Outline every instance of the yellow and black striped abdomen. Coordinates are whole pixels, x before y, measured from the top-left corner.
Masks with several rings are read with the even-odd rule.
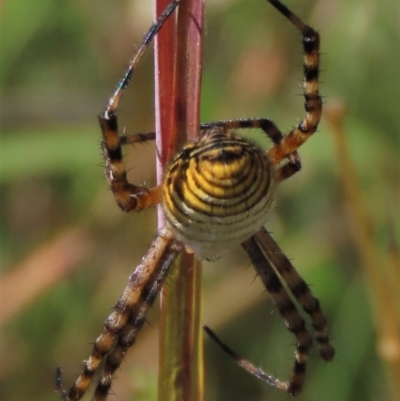
[[[263,151],[248,141],[231,133],[227,133],[219,128],[212,128],[204,133],[197,142],[187,145],[173,160],[167,170],[163,186],[163,204],[167,221],[177,236],[185,245],[194,250],[200,259],[214,259],[226,250],[243,242],[260,229],[265,222],[267,213],[273,199],[274,187],[274,168]]]

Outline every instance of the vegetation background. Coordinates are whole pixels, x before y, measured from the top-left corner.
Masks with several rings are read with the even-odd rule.
[[[8,0],[0,4],[0,88],[1,92],[0,231],[1,272],[0,283],[0,398],[9,401],[58,399],[54,391],[54,367],[62,365],[66,385],[73,381],[106,317],[156,232],[156,210],[127,215],[119,211],[105,181],[99,147],[100,132],[96,118],[152,18],[151,2],[140,0],[125,1],[83,0],[26,2],[22,0]],[[335,151],[331,127],[323,119],[319,131],[301,150],[303,171],[281,185],[268,227],[322,302],[337,351],[336,361],[326,365],[312,352],[305,388],[297,400],[352,401],[395,400],[382,359],[383,351],[377,344],[380,312],[376,307],[374,283],[368,282],[360,254],[352,235],[352,221],[339,175],[341,161]],[[299,1],[285,0],[286,4],[322,34],[322,92],[327,110],[339,100],[348,104],[345,125],[346,138],[371,226],[371,235],[382,263],[375,266],[377,274],[385,275],[388,255],[397,249],[400,227],[397,205],[400,201],[400,127],[398,111],[400,93],[399,6],[397,0],[337,0]],[[300,36],[265,0],[207,0],[202,107],[202,121],[251,116],[269,116],[284,130],[289,130],[304,114],[300,86],[302,77]],[[216,263],[204,265],[204,319],[223,339],[242,355],[282,378],[289,377],[293,362],[294,338],[288,333],[257,279],[244,252],[238,248]],[[155,305],[134,349],[130,351],[114,385],[115,400],[155,400],[157,376],[157,309]],[[288,400],[288,396],[261,383],[239,368],[213,344],[206,342],[206,400]],[[152,50],[148,51],[124,97],[119,113],[121,130],[131,133],[154,130]],[[154,184],[155,149],[151,143],[128,148],[126,160],[132,182]],[[392,302],[398,302],[399,282],[392,281],[386,290],[394,295],[386,306],[393,311]],[[398,341],[388,354],[400,358]]]

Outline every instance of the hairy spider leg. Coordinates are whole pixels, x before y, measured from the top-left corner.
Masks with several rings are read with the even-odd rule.
[[[249,256],[256,271],[289,330],[296,336],[297,341],[295,355],[295,360],[292,377],[287,383],[267,373],[239,355],[221,340],[208,326],[203,327],[214,341],[244,369],[254,376],[267,383],[292,395],[296,395],[301,392],[304,382],[308,357],[313,340],[306,328],[305,322],[291,298],[290,294],[298,301],[306,313],[310,315],[313,327],[316,333],[316,339],[321,356],[324,360],[331,361],[336,353],[329,340],[326,318],[321,309],[319,302],[312,294],[309,288],[277,244],[263,227],[259,232],[241,245]],[[286,286],[291,292],[287,291]]]
[[[330,362],[334,357],[335,353],[334,349],[330,343],[327,327],[327,319],[320,307],[320,302],[313,296],[309,287],[301,277],[285,254],[281,250],[279,246],[273,239],[266,229],[264,227],[253,236],[257,242],[286,284],[295,298],[299,303],[307,314],[310,315],[312,325],[315,332],[315,337],[320,354],[323,359]]]
[[[312,345],[312,337],[307,331],[305,322],[273,267],[269,260],[264,255],[256,239],[253,237],[241,245],[249,256],[256,271],[277,308],[283,319],[287,327],[296,337],[297,342],[296,345],[295,360],[292,377],[288,383],[282,383],[278,380],[276,386],[292,394],[298,394],[301,390],[303,384],[309,351]]]
[[[103,135],[102,147],[106,165],[106,176],[115,197],[117,203],[122,210],[127,212],[143,210],[160,202],[161,196],[161,191],[159,186],[151,189],[134,185],[128,182],[122,154],[120,137],[118,133],[118,124],[116,114],[117,107],[124,91],[132,77],[137,65],[149,44],[161,28],[164,23],[173,12],[177,6],[179,2],[174,0],[167,7],[156,22],[146,34],[129,63],[127,69],[107,103],[106,108],[99,117],[99,120]]]
[[[268,155],[271,161],[276,164],[286,158],[301,146],[316,130],[320,121],[322,110],[322,100],[319,91],[319,60],[320,38],[318,33],[311,27],[306,24],[297,16],[278,0],[266,0],[270,3],[282,14],[300,31],[302,38],[304,55],[303,59],[304,79],[304,96],[305,100],[304,104],[306,115],[288,134],[283,137],[281,141],[268,151]]]
[[[222,341],[219,338],[208,326],[204,327],[206,331],[217,344],[229,355],[234,358],[238,365],[260,380],[264,381],[270,385],[293,395],[297,395],[301,391],[304,381],[307,361],[310,349],[312,345],[312,339],[306,328],[304,319],[301,316],[296,306],[291,299],[285,287],[270,262],[263,253],[254,237],[252,237],[241,245],[249,256],[258,275],[261,279],[274,304],[275,304],[287,327],[296,337],[297,341],[292,378],[287,382],[280,380],[276,377],[267,373],[239,355],[231,348]]]
[[[142,327],[145,322],[146,316],[160,290],[163,283],[168,274],[170,266],[182,248],[181,243],[174,239],[169,245],[163,257],[161,268],[155,276],[154,274],[148,286],[143,287],[143,291],[142,298],[144,302],[131,310],[128,320],[118,337],[115,345],[106,358],[105,365],[101,373],[100,378],[94,392],[93,401],[105,401],[110,390],[115,372],[120,366],[129,348],[134,345],[137,336]]]
[[[100,382],[95,391],[95,400],[101,400],[106,398],[111,383],[112,375],[126,351],[133,343],[137,333],[143,325],[145,314],[152,304],[173,261],[180,251],[182,246],[173,236],[170,230],[164,229],[158,235],[152,244],[149,250],[130,277],[127,285],[112,312],[105,321],[103,332],[95,341],[89,358],[85,360],[83,370],[75,382],[68,391],[64,390],[61,381],[61,370],[57,368],[57,388],[64,400],[80,400],[87,390],[95,373],[104,357],[115,347],[116,351],[107,360]],[[134,325],[134,334],[127,335],[127,330],[130,330]],[[138,312],[133,319],[133,311]]]

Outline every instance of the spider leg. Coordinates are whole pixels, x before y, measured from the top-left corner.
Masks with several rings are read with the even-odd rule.
[[[134,345],[137,335],[145,322],[146,315],[149,309],[152,305],[157,295],[173,261],[181,250],[181,244],[176,240],[171,240],[159,261],[157,262],[158,266],[151,278],[142,289],[141,297],[142,301],[141,305],[136,305],[131,311],[127,322],[118,337],[114,347],[107,356],[104,367],[94,393],[93,401],[104,401],[106,400],[110,390],[115,371],[119,368],[129,348]]]
[[[135,326],[135,334],[140,330],[146,313],[151,304],[162,281],[175,257],[181,248],[180,243],[174,239],[173,234],[167,229],[163,229],[153,242],[149,250],[130,277],[127,285],[112,312],[106,320],[103,332],[95,341],[92,351],[88,359],[84,361],[84,366],[83,370],[75,382],[68,391],[64,390],[61,381],[61,370],[57,368],[57,390],[61,393],[63,400],[80,400],[87,390],[95,373],[104,357],[113,349],[116,338],[118,338],[117,348],[123,345],[126,349],[130,346],[126,333],[126,327],[130,325]],[[138,316],[134,318],[131,311],[138,311]],[[109,385],[105,395],[108,393]]]
[[[266,373],[261,369],[256,367],[255,365],[248,361],[243,358],[238,354],[231,348],[226,344],[213,332],[209,326],[203,324],[203,328],[205,331],[211,338],[214,341],[229,355],[238,363],[238,365],[254,376],[261,380],[266,382],[270,385],[278,388],[282,390],[287,391],[288,387],[288,383],[281,381],[275,377]]]
[[[264,227],[253,236],[268,258],[274,266],[283,280],[287,285],[293,295],[300,304],[304,310],[311,318],[312,325],[315,331],[316,340],[321,357],[327,361],[331,361],[334,357],[335,351],[330,343],[327,328],[327,320],[320,307],[320,303],[312,294],[308,286],[276,243]]]
[[[292,377],[288,383],[286,391],[292,394],[298,394],[301,390],[303,383],[309,351],[312,345],[312,338],[306,328],[305,322],[283,284],[284,281],[277,274],[270,261],[263,252],[255,236],[254,236],[242,244],[243,247],[248,254],[257,273],[271,297],[283,319],[288,329],[295,335],[297,340],[295,356],[295,362]]]
[[[199,128],[202,130],[208,129],[214,127],[221,127],[226,130],[239,129],[262,129],[271,140],[277,145],[282,139],[283,135],[273,121],[267,118],[242,118],[240,119],[235,119],[221,120],[213,122],[201,123]]]
[[[174,0],[168,6],[157,21],[146,34],[129,63],[128,67],[113,93],[109,99],[105,109],[99,117],[99,120],[103,136],[102,146],[104,157],[106,164],[106,176],[119,206],[122,210],[127,212],[133,210],[138,211],[149,207],[160,202],[161,196],[161,191],[160,187],[149,189],[133,185],[128,182],[125,168],[122,160],[121,139],[118,133],[118,124],[116,115],[116,111],[120,100],[141,58],[149,44],[167,19],[172,13],[178,5],[178,0]]]
[[[303,48],[304,52],[303,64],[304,68],[304,92],[306,116],[288,134],[283,137],[281,141],[268,151],[268,155],[274,164],[277,164],[295,151],[316,131],[321,117],[322,109],[322,100],[319,91],[319,84],[318,80],[319,74],[319,57],[320,39],[319,35],[314,29],[307,25],[278,0],[266,0],[270,3],[282,14],[299,30],[302,35]]]
[[[279,389],[294,395],[298,394],[301,390],[304,380],[306,367],[309,351],[312,345],[312,338],[306,329],[305,322],[300,314],[270,262],[260,248],[253,236],[248,240],[241,244],[248,254],[255,268],[271,298],[282,317],[288,329],[296,336],[297,342],[295,356],[295,361],[292,378],[288,382],[282,381],[275,377],[268,374],[250,362],[244,359],[224,343],[206,325],[204,328],[208,334],[212,337],[223,350],[236,360],[238,365],[256,377]]]
[[[284,136],[274,122],[267,118],[249,118],[245,119],[236,119],[222,120],[214,122],[203,123],[199,126],[202,131],[214,127],[221,127],[226,130],[237,129],[261,129],[273,142],[275,146],[273,147],[279,146],[284,139]],[[276,177],[277,181],[285,180],[297,172],[301,169],[301,161],[296,149],[293,152],[285,156],[276,166]]]
[[[125,146],[129,144],[139,143],[146,142],[153,140],[155,140],[155,132],[148,132],[146,133],[140,133],[132,134],[122,135],[119,137],[121,146]]]

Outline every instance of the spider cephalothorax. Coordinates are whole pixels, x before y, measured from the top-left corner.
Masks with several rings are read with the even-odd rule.
[[[263,226],[274,195],[276,184],[297,172],[301,166],[297,150],[316,130],[321,117],[322,103],[318,85],[319,67],[319,34],[304,23],[278,0],[267,0],[296,27],[303,37],[305,117],[287,134],[283,134],[271,120],[264,118],[227,120],[201,124],[197,141],[187,145],[172,160],[166,171],[163,184],[154,188],[145,188],[128,183],[121,150],[123,145],[154,139],[155,133],[120,136],[115,112],[123,92],[126,88],[140,59],[151,40],[179,4],[176,0],[171,3],[145,36],[130,62],[126,71],[99,118],[103,136],[102,147],[106,164],[106,175],[118,205],[124,211],[139,211],[159,203],[163,204],[167,223],[159,232],[142,261],[130,277],[128,284],[105,324],[103,332],[96,340],[89,358],[84,363],[84,369],[68,392],[62,389],[60,369],[57,374],[58,388],[65,400],[78,400],[83,396],[100,364],[104,363],[94,395],[96,401],[105,400],[111,387],[113,376],[144,323],[146,314],[156,297],[174,259],[184,247],[193,249],[199,258],[214,259],[228,248],[241,244],[249,256],[259,276],[281,315],[287,327],[296,337],[295,362],[291,379],[286,382],[266,373],[240,357],[217,337],[209,328],[204,327],[213,339],[247,371],[275,387],[295,395],[302,389],[309,350],[314,340],[307,330],[305,322],[292,299],[296,300],[310,317],[320,355],[327,362],[334,358],[334,350],[329,341],[326,320],[318,301],[285,255]],[[261,129],[274,143],[270,149],[264,151],[234,132],[243,128]]]

